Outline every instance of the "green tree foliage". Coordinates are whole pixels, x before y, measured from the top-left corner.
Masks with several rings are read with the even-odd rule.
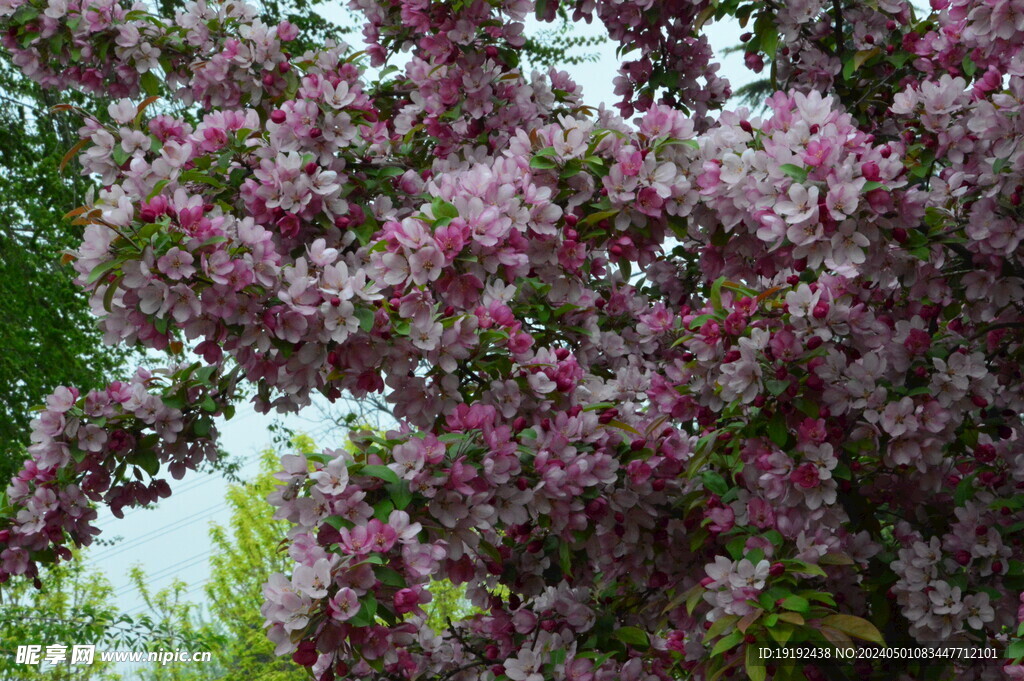
[[[448,580],[431,580],[429,590],[432,596],[432,600],[425,608],[427,615],[427,623],[434,631],[439,633],[449,627],[449,621],[454,622],[467,618],[483,611],[473,606],[466,597],[466,584],[456,585]]]
[[[138,620],[153,631],[140,648],[150,652],[181,650],[192,652],[211,651],[211,661],[197,664],[172,663],[165,665],[150,664],[134,666],[130,677],[131,681],[214,681],[224,678],[227,671],[224,665],[224,657],[220,653],[228,641],[218,623],[205,621],[202,617],[199,606],[186,599],[189,585],[180,580],[174,580],[169,586],[154,592],[147,586],[145,573],[139,567],[133,567],[128,574],[148,610]]]
[[[578,33],[580,26],[572,21],[565,6],[560,3],[557,10],[557,21],[531,35],[527,35],[523,51],[524,60],[533,67],[546,68],[554,66],[576,65],[598,61],[600,55],[595,50],[609,43],[606,32],[598,31],[593,35],[582,35]]]
[[[45,589],[37,590],[29,582],[19,582],[4,589],[4,599],[0,610],[0,681],[116,681],[120,678],[109,663],[101,663],[97,658],[93,664],[60,665],[43,667],[16,664],[16,650],[18,645],[41,645],[44,653],[47,645],[65,645],[69,654],[73,645],[113,645],[134,638],[133,628],[121,618],[112,604],[113,590],[109,582],[100,574],[85,569],[80,561],[69,561],[48,570],[42,576]]]
[[[206,587],[210,613],[223,627],[227,639],[225,647],[218,653],[227,668],[222,681],[297,681],[309,678],[304,670],[286,658],[279,658],[274,653],[274,645],[265,636],[260,608],[263,602],[262,585],[272,573],[285,570],[290,562],[286,554],[278,550],[287,530],[287,522],[273,519],[273,508],[264,501],[277,483],[271,475],[280,466],[272,450],[262,453],[260,474],[250,482],[230,486],[226,498],[232,513],[227,528],[214,524],[209,532],[215,548],[210,560],[212,578]],[[292,450],[300,452],[313,451],[312,439],[299,434],[292,439]]]
[[[58,102],[15,72],[4,52],[0,51],[0,224],[0,342],[0,384],[4,393],[0,402],[0,475],[6,480],[21,466],[32,406],[57,385],[74,385],[87,388],[99,385],[101,378],[118,365],[121,354],[103,344],[89,313],[85,297],[76,288],[60,263],[60,252],[78,245],[80,232],[63,220],[59,208],[81,203],[89,182],[59,169],[62,158],[78,139],[67,117],[50,115],[46,108]]]

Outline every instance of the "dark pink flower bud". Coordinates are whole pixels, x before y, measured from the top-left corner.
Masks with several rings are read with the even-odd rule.
[[[797,467],[790,475],[790,480],[799,487],[806,489],[810,489],[818,486],[820,482],[820,476],[816,465],[810,462],[806,462]]]
[[[997,452],[994,446],[988,443],[984,443],[976,446],[974,450],[974,455],[977,460],[982,463],[991,463],[997,458]]]
[[[398,591],[394,596],[393,600],[396,612],[400,614],[408,613],[417,609],[419,604],[419,594],[415,589],[409,588],[405,588]]]

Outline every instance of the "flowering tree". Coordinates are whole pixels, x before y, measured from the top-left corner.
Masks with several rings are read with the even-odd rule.
[[[1018,597],[1022,587],[1024,343],[1021,197],[1024,192],[1024,8],[1019,0],[934,0],[926,17],[904,1],[684,0],[351,0],[366,17],[364,53],[333,43],[295,54],[293,25],[267,26],[242,2],[194,3],[171,19],[115,0],[0,0],[5,43],[24,72],[45,86],[113,94],[112,126],[85,117],[77,158],[105,187],[72,214],[85,236],[72,258],[108,341],[166,351],[172,364],[85,394],[59,387],[34,422],[31,458],[9,486],[0,576],[29,575],[94,539],[94,503],[120,510],[170,494],[169,482],[216,453],[215,415],[230,417],[240,381],[254,384],[258,409],[305,408],[313,396],[385,394],[401,424],[391,433],[354,438],[355,449],[285,456],[271,502],[290,524],[291,573],[270,579],[262,612],[276,647],[321,679],[605,680],[825,678],[817,666],[764,665],[757,650],[768,642],[923,641],[994,647],[1004,660],[900,660],[857,666],[860,678],[1021,678]],[[616,79],[619,112],[588,107],[565,72],[526,75],[517,67],[526,14],[550,21],[562,4],[578,22],[600,20],[628,58]],[[769,70],[773,90],[764,114],[721,110],[731,92],[700,29],[728,15],[744,24],[748,67]],[[423,623],[431,577],[461,583],[482,612],[438,635]],[[203,109],[198,125],[145,111],[159,96]]]

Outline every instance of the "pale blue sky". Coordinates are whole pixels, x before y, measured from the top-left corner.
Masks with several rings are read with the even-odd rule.
[[[116,606],[130,613],[142,612],[143,603],[129,583],[127,573],[130,566],[139,564],[150,577],[149,583],[153,591],[168,586],[175,577],[189,583],[189,599],[199,604],[206,600],[201,587],[209,577],[208,556],[211,550],[208,530],[211,522],[227,525],[229,513],[224,501],[227,482],[218,475],[193,474],[180,481],[172,482],[173,496],[151,510],[129,510],[123,520],[114,519],[109,512],[101,512],[99,524],[104,539],[121,538],[113,547],[96,547],[87,552],[88,563],[102,570],[114,585]],[[223,448],[246,461],[240,474],[244,479],[257,471],[257,454],[271,443],[268,429],[274,418],[255,413],[250,405],[240,405],[233,421],[219,424]],[[591,105],[615,102],[612,81],[619,63],[610,42],[600,48],[600,61],[566,68],[583,88],[584,100]],[[716,51],[737,43],[741,29],[734,23],[722,23],[710,26],[708,34]],[[756,77],[744,68],[741,54],[732,54],[724,57],[722,73],[731,80],[734,89]],[[313,409],[306,415],[284,419],[285,425],[309,433],[318,427]],[[597,34],[597,26],[584,27],[587,34]],[[527,26],[528,31],[537,30],[538,24],[534,22]]]

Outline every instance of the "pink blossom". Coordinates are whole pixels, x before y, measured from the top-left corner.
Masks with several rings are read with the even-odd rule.
[[[173,280],[185,279],[195,274],[196,270],[192,263],[194,262],[194,258],[191,254],[176,247],[173,247],[157,260],[157,266],[159,270]]]

